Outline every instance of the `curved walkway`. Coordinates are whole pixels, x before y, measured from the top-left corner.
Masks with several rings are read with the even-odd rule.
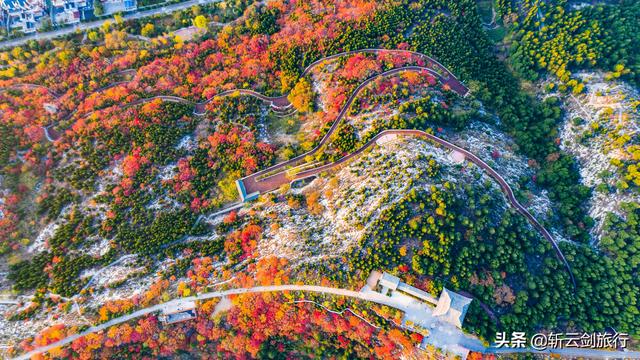
[[[16,83],[1,87],[0,86],[0,91],[3,91],[7,89],[23,89],[32,90],[41,88],[46,90],[50,95],[56,99],[60,99],[63,95],[57,93],[46,85],[43,85],[31,83]],[[104,86],[103,86],[92,91],[89,95],[103,91],[116,86],[125,84],[131,81],[129,80],[115,82]],[[108,76],[119,75],[129,75],[133,73],[134,77],[137,70],[132,68],[129,68],[106,75]],[[82,83],[86,84],[87,82]]]
[[[19,356],[14,359],[19,360],[25,360],[30,358],[35,355],[49,351],[55,348],[69,344],[75,340],[84,336],[104,330],[112,326],[129,321],[136,318],[156,312],[161,311],[166,308],[174,307],[184,302],[203,300],[241,294],[272,292],[295,291],[300,291],[321,293],[355,298],[380,304],[396,308],[400,306],[391,298],[375,292],[359,292],[351,290],[309,285],[276,285],[272,286],[261,286],[250,288],[242,288],[205,293],[183,298],[176,299],[168,302],[148,307],[120,317],[112,319],[102,324],[90,327],[84,331],[70,336],[45,346],[39,347]]]
[[[519,213],[525,217],[528,221],[552,246],[558,258],[564,265],[569,275],[575,291],[576,287],[576,282],[569,264],[553,237],[524,206],[519,203],[515,196],[513,191],[503,177],[481,159],[467,150],[436,136],[420,130],[397,129],[381,131],[356,151],[332,163],[315,168],[299,172],[291,180],[284,174],[286,181],[299,180],[316,175],[344,163],[363,152],[369,148],[374,146],[379,139],[386,135],[416,136],[423,137],[448,149],[462,153],[467,159],[485,171],[499,184],[501,189],[511,206]]]
[[[271,286],[260,286],[249,288],[240,288],[221,291],[210,292],[173,300],[168,302],[148,307],[110,320],[99,325],[93,326],[79,333],[74,334],[45,346],[36,348],[13,359],[16,360],[26,360],[38,354],[47,352],[55,348],[67,345],[84,336],[105,330],[110,327],[156,312],[162,311],[166,308],[174,308],[183,303],[235,295],[256,293],[294,291],[311,292],[349,297],[384,305],[405,311],[409,308],[416,309],[415,305],[408,304],[393,297],[386,296],[373,291],[359,292],[351,290],[310,285],[275,285]],[[530,348],[516,349],[505,349],[487,348],[477,339],[466,334],[451,325],[442,329],[438,327],[431,329],[431,336],[445,337],[472,351],[483,353],[527,353],[550,354],[566,354],[572,356],[587,356],[591,358],[640,358],[640,352],[634,351],[614,351],[583,349],[558,349],[539,351]]]
[[[360,53],[405,53],[425,58],[428,66],[407,66],[390,70],[373,76],[361,83],[352,93],[328,131],[315,148],[308,152],[250,175],[238,181],[246,194],[258,194],[274,190],[291,181],[284,170],[286,167],[299,165],[308,156],[312,156],[320,150],[328,141],[342,121],[351,105],[359,93],[370,83],[376,79],[406,71],[426,71],[433,75],[442,83],[463,97],[468,95],[469,91],[449,70],[435,60],[423,54],[407,50],[367,49],[362,49],[331,55],[318,60],[308,65],[303,71],[301,76],[305,76],[315,67],[324,62],[344,56]],[[392,130],[396,134],[409,134],[423,136],[448,148],[463,153],[466,157],[489,173],[500,185],[511,205],[520,213],[550,242],[556,253],[567,269],[575,290],[576,286],[575,280],[568,262],[551,235],[516,199],[512,190],[503,178],[494,170],[475,155],[442,139],[418,130]],[[125,105],[126,107],[138,105],[159,99],[166,101],[194,105],[194,114],[200,115],[206,112],[205,106],[217,97],[228,96],[237,93],[256,97],[266,102],[270,102],[272,107],[285,109],[291,106],[286,95],[275,97],[270,97],[249,89],[232,89],[217,94],[203,102],[194,102],[181,97],[169,95],[161,95],[135,100]],[[343,162],[360,153],[376,141],[370,140],[367,144],[357,151],[332,164],[328,164],[315,169],[307,170],[296,175],[295,179],[311,176]],[[30,88],[46,88],[53,96],[57,95],[45,86],[34,84],[15,84],[19,86]],[[127,82],[125,81],[106,86],[95,91],[100,91]],[[376,139],[391,132],[384,132],[373,138]],[[46,130],[47,139],[56,140],[49,136]],[[269,173],[275,173],[274,175],[264,176]]]
[[[430,68],[415,66],[409,66],[390,70],[371,77],[363,82],[353,91],[330,128],[315,148],[290,160],[280,163],[237,180],[240,194],[243,201],[256,195],[272,191],[294,180],[298,180],[315,175],[347,161],[353,157],[358,155],[371,146],[382,136],[391,134],[423,136],[451,150],[455,150],[464,154],[466,158],[483,169],[493,178],[497,181],[512,207],[526,218],[533,227],[552,245],[557,256],[565,266],[575,291],[576,287],[575,279],[570,266],[555,240],[551,235],[524,206],[519,203],[515,197],[513,191],[507,183],[495,170],[474,154],[466,150],[433,135],[419,130],[387,130],[380,133],[355,152],[346,156],[335,162],[311,169],[299,172],[292,179],[288,175],[286,169],[292,166],[297,166],[305,162],[306,157],[315,155],[329,140],[346,115],[352,103],[363,89],[370,83],[378,78],[395,74],[405,71],[426,71],[435,76],[440,82],[447,81],[444,77]],[[468,91],[460,90],[459,95],[466,96]],[[314,66],[318,63],[314,63],[309,66]]]
[[[442,83],[463,97],[468,95],[469,91],[449,70],[435,60],[423,54],[407,50],[367,49],[361,49],[331,55],[318,60],[308,65],[303,71],[301,76],[305,76],[315,67],[324,62],[344,56],[360,53],[405,53],[424,58],[427,62],[426,66],[407,66],[390,70],[373,76],[361,83],[352,93],[328,131],[315,148],[308,152],[287,161],[275,165],[238,180],[243,201],[246,194],[258,194],[274,190],[290,181],[285,171],[286,167],[299,165],[308,156],[312,156],[324,146],[342,121],[351,105],[359,93],[370,83],[378,78],[395,74],[405,71],[426,71],[433,75]],[[475,155],[442,139],[418,130],[392,130],[397,134],[408,134],[424,136],[448,148],[463,153],[466,157],[489,173],[500,185],[511,205],[529,221],[551,244],[560,260],[566,265],[575,290],[576,286],[575,280],[568,262],[551,235],[516,199],[511,188],[499,174]],[[135,100],[125,105],[126,107],[138,105],[159,99],[166,101],[194,105],[194,114],[205,114],[205,106],[217,96],[227,96],[237,93],[253,96],[270,103],[272,107],[285,109],[291,106],[285,95],[277,97],[270,97],[248,89],[234,89],[221,92],[203,102],[194,102],[181,97],[169,95],[162,95]],[[357,151],[332,164],[325,165],[315,169],[307,170],[297,174],[296,179],[302,178],[303,174],[316,174],[321,171],[337,165],[357,155],[376,141],[370,140],[367,144]],[[21,86],[31,88],[45,88],[53,95],[55,94],[45,86],[33,84],[15,84]],[[377,139],[386,133],[382,132],[373,139]],[[269,173],[275,173],[274,175],[264,176]],[[109,88],[118,84],[103,87]]]
[[[31,83],[15,83],[17,84],[13,84],[0,88],[0,90],[13,89],[24,89],[31,90],[40,89],[44,89],[53,97],[57,99],[61,97],[62,96],[56,93],[48,87],[44,85],[35,84]]]
[[[295,300],[288,303],[291,304],[297,304],[301,303],[312,304],[323,309],[324,310],[330,313],[335,314],[342,317],[345,312],[348,312],[357,317],[361,320],[366,323],[370,326],[376,329],[380,329],[380,327],[372,323],[371,322],[355,312],[355,311],[349,308],[345,308],[344,310],[340,311],[333,310],[321,304],[314,301],[308,300]]]
[[[50,130],[50,129],[52,126],[52,124],[51,124],[47,126],[41,126],[42,130],[43,129],[45,137],[49,142],[52,142],[58,139],[59,138],[59,134],[56,133],[55,130]]]
[[[286,161],[272,166],[257,172],[238,180],[245,191],[247,195],[271,191],[281,186],[289,181],[286,175],[285,168],[293,166],[297,166],[303,163],[307,157],[315,155],[323,146],[327,144],[330,138],[342,121],[353,102],[364,88],[369,84],[377,79],[407,71],[426,71],[433,75],[441,81],[445,80],[439,74],[430,68],[418,66],[407,66],[386,71],[368,78],[355,89],[344,105],[328,131],[323,137],[315,148],[305,153]],[[459,95],[466,94],[466,92],[462,93],[458,93]]]
[[[315,154],[321,147],[325,145],[345,116],[348,109],[360,91],[371,82],[380,77],[394,74],[404,71],[427,71],[436,77],[442,84],[447,85],[461,96],[467,96],[469,91],[449,71],[436,61],[422,54],[401,50],[365,49],[332,55],[314,62],[304,69],[302,76],[307,75],[312,68],[325,61],[343,56],[360,52],[371,53],[378,53],[386,51],[398,51],[426,57],[428,61],[427,66],[408,66],[387,71],[367,79],[355,89],[329,130],[321,140],[318,146],[309,152],[288,161],[270,167],[239,180],[251,189],[256,190],[252,183],[265,185],[265,191],[270,191],[292,180],[286,177],[285,167],[299,163],[307,156]],[[185,301],[201,300],[239,294],[281,291],[306,291],[351,297],[397,308],[401,307],[390,298],[374,292],[362,292],[308,285],[281,285],[236,289],[206,293],[176,300],[142,309],[130,314],[119,317],[43,347],[38,348],[20,356],[16,359],[27,359],[34,355],[68,344],[85,335],[103,330],[111,326],[173,306]],[[333,163],[300,172],[294,176],[294,180],[306,178],[339,165],[358,155],[375,144],[377,140],[386,135],[407,135],[424,137],[444,147],[464,154],[467,159],[487,172],[493,179],[497,181],[510,204],[531,223],[554,248],[556,254],[566,267],[575,288],[576,284],[569,264],[551,235],[517,200],[512,190],[505,180],[492,168],[474,154],[434,135],[418,130],[386,130],[381,132],[356,151]],[[254,96],[264,101],[271,102],[271,106],[285,108],[291,106],[285,96],[269,97],[251,90],[239,89],[225,91],[201,103],[196,103],[180,97],[165,95],[136,100],[124,106],[131,106],[159,99],[194,105],[194,113],[197,113],[198,105],[202,108],[217,96],[225,96],[237,93]],[[620,356],[620,352],[611,352],[591,350],[589,355],[609,357],[613,354]],[[510,352],[480,348],[471,350],[483,352]],[[261,176],[281,169],[279,173],[262,178]],[[28,84],[16,84],[33,88],[43,86]],[[521,351],[535,352],[527,349]],[[258,192],[264,191],[257,188]]]
[[[308,75],[313,68],[323,63],[340,57],[363,53],[378,54],[385,53],[408,54],[422,58],[425,62],[424,66],[407,66],[386,71],[367,80],[358,87],[350,99],[349,104],[353,101],[358,91],[376,78],[408,70],[428,71],[442,83],[461,96],[467,96],[469,91],[448,69],[434,59],[424,54],[408,50],[388,49],[374,49],[368,48],[334,54],[320,59],[308,65],[301,73],[301,77]],[[269,103],[274,110],[285,113],[291,110],[292,106],[288,99],[288,95],[270,97],[250,89],[230,89],[219,93],[201,102],[195,102],[181,97],[170,95],[159,95],[147,98],[139,98],[122,106],[126,107],[138,105],[156,100],[175,102],[194,106],[193,114],[200,116],[206,114],[206,105],[216,98],[238,94],[252,96]],[[44,88],[55,98],[62,97],[44,85],[24,83],[17,83],[3,88],[24,88],[29,89]],[[104,86],[93,91],[92,94],[131,82],[130,81],[121,81]],[[124,74],[131,73],[135,69],[126,69],[114,74]],[[49,141],[54,141],[59,139],[46,134]],[[70,119],[78,112],[74,110],[65,120]],[[100,109],[81,115],[87,117]]]
[[[308,65],[301,73],[301,77],[308,75],[313,68],[325,62],[345,56],[361,53],[370,53],[374,54],[389,53],[408,54],[422,58],[426,61],[425,65],[415,66],[407,66],[384,72],[388,75],[392,73],[410,69],[417,70],[425,70],[430,72],[439,79],[442,84],[447,86],[462,97],[469,95],[469,89],[464,86],[447,68],[434,59],[424,54],[408,50],[388,49],[369,49],[356,50],[339,53],[324,57]],[[285,110],[292,106],[288,99],[288,95],[272,96],[268,96],[250,89],[230,89],[219,93],[201,102],[196,102],[180,97],[169,95],[160,95],[149,98],[141,99],[135,101],[129,105],[134,105],[159,99],[190,104],[195,106],[194,114],[201,115],[205,113],[204,107],[217,97],[229,96],[237,93],[244,95],[252,96],[269,103],[274,109]],[[126,83],[126,81],[118,83],[121,84]],[[106,89],[114,85],[105,87]]]
[[[134,100],[122,106],[123,108],[142,104],[154,101],[159,99],[163,101],[180,103],[194,106],[193,114],[199,116],[206,115],[206,105],[218,97],[223,97],[230,96],[237,94],[252,96],[270,104],[274,110],[282,112],[288,110],[292,107],[286,95],[271,97],[249,89],[232,89],[221,92],[202,102],[196,102],[180,97],[172,95],[160,95]],[[63,96],[54,92],[46,86],[37,84],[25,83],[17,83],[0,88],[0,90],[11,89],[26,89],[30,90],[37,89],[45,89],[53,97],[58,99]],[[97,93],[114,87],[127,84],[130,80],[126,81],[121,81],[106,85],[95,90],[91,94]],[[49,136],[48,129],[52,124],[43,127],[46,136],[49,141],[54,141],[59,139],[53,136]],[[69,120],[78,112],[73,110],[64,120]],[[104,109],[98,109],[81,115],[85,117]],[[131,68],[117,73],[118,74],[131,71]]]
[[[469,89],[460,82],[454,74],[449,71],[446,67],[434,59],[424,54],[414,51],[408,50],[392,49],[370,48],[348,51],[331,55],[315,61],[306,67],[302,72],[301,77],[308,75],[311,70],[316,66],[326,61],[335,59],[344,56],[352,55],[360,53],[367,53],[374,54],[387,53],[408,54],[422,58],[426,61],[424,65],[420,65],[419,67],[429,68],[431,70],[436,71],[443,85],[446,85],[461,96],[466,97],[469,93]]]

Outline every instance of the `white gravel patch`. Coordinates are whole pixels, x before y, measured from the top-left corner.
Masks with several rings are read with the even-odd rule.
[[[638,90],[622,81],[616,80],[606,80],[601,72],[582,72],[575,75],[586,83],[584,93],[577,96],[570,95],[562,98],[562,105],[565,111],[564,123],[560,126],[561,148],[575,156],[580,164],[580,174],[584,185],[594,188],[603,183],[614,189],[611,193],[594,192],[589,204],[589,215],[597,222],[592,231],[595,241],[599,240],[603,223],[607,213],[611,212],[620,215],[620,203],[625,202],[640,202],[640,196],[636,190],[621,191],[614,186],[620,178],[616,173],[616,167],[610,163],[614,159],[624,159],[626,147],[630,144],[637,143],[640,126],[640,116],[632,104],[640,99]],[[613,144],[613,140],[625,134],[631,140],[620,148]],[[598,126],[600,131],[594,131],[595,135],[582,142],[578,140],[584,132]],[[605,180],[598,175],[606,171],[614,175]],[[574,124],[573,119],[579,117],[584,120],[584,124]],[[602,119],[604,112],[612,112],[610,117]]]
[[[176,148],[179,149],[184,149],[189,151],[193,151],[197,148],[197,144],[193,137],[194,136],[188,135],[184,137],[180,140],[180,141]]]
[[[279,222],[279,227],[273,229],[267,226],[264,230],[263,239],[257,244],[260,257],[272,255],[288,258],[291,263],[317,262],[344,255],[358,244],[373,222],[378,219],[382,212],[399,201],[413,188],[428,188],[431,184],[439,186],[448,181],[452,183],[468,182],[472,181],[474,172],[479,170],[474,167],[465,167],[463,175],[456,167],[456,161],[450,157],[450,152],[422,139],[399,137],[398,139],[373,148],[370,153],[362,154],[344,167],[335,171],[334,176],[319,177],[302,189],[291,191],[309,194],[315,191],[322,195],[319,200],[324,209],[319,215],[312,215],[306,208],[306,204],[302,204],[300,209],[292,209],[285,201],[272,204],[264,204],[262,217],[267,219],[270,213]],[[440,177],[435,184],[425,172],[429,165],[420,156],[430,156],[441,166]],[[478,180],[483,182],[489,179],[484,176]],[[327,196],[327,192],[333,192],[332,196]]]
[[[55,233],[58,228],[59,228],[60,224],[56,222],[52,222],[47,225],[39,234],[35,240],[28,248],[28,252],[33,253],[38,253],[46,250],[46,241],[52,237]]]

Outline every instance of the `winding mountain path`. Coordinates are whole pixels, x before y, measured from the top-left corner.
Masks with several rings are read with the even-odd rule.
[[[342,164],[377,144],[377,140],[387,135],[415,136],[425,138],[445,148],[464,154],[465,158],[473,163],[488,173],[499,185],[511,206],[519,213],[524,216],[527,220],[552,246],[558,258],[564,265],[569,275],[575,291],[576,283],[570,265],[553,237],[524,206],[519,203],[515,196],[513,191],[501,175],[477,156],[469,151],[434,135],[421,130],[401,129],[393,129],[380,132],[356,151],[332,163],[320,166],[312,169],[304,170],[296,174],[291,178],[287,177],[285,172],[272,176],[271,179],[281,179],[283,176],[286,182],[303,179],[313,176]]]
[[[272,166],[252,174],[237,181],[242,202],[249,196],[272,191],[291,181],[285,169],[304,163],[307,157],[315,155],[328,141],[346,115],[348,110],[361,91],[374,80],[406,71],[414,71],[427,72],[434,76],[442,85],[447,87],[462,97],[466,97],[469,93],[469,89],[462,84],[448,69],[431,57],[414,51],[391,49],[371,49],[370,48],[338,53],[322,58],[308,65],[301,73],[301,77],[307,76],[315,67],[327,61],[360,53],[379,54],[385,53],[412,55],[424,60],[424,64],[419,66],[410,65],[389,70],[373,76],[365,80],[353,91],[330,128],[316,147],[308,152],[286,161]],[[513,191],[503,178],[493,169],[474,154],[442,139],[430,134],[417,130],[393,130],[378,134],[374,139],[378,139],[386,134],[412,135],[423,136],[447,148],[461,152],[465,157],[484,170],[499,183],[510,204],[531,223],[553,247],[558,257],[566,267],[575,290],[576,283],[569,264],[556,242],[548,231],[515,198]],[[273,108],[285,110],[291,107],[286,95],[271,97],[249,89],[231,89],[215,95],[202,102],[195,102],[181,97],[169,95],[161,95],[135,100],[122,107],[128,107],[150,102],[159,99],[163,101],[181,103],[194,106],[194,114],[202,115],[206,113],[206,105],[217,97],[230,96],[236,94],[252,96],[269,103]],[[293,180],[311,176],[337,165],[357,155],[376,142],[372,139],[359,150],[333,163],[298,173]],[[50,89],[42,85],[20,83],[9,86],[31,89],[44,88],[55,97],[61,97]],[[129,82],[123,81],[100,88],[96,92]],[[50,136],[47,126],[45,133],[48,140],[58,140]],[[131,68],[121,72],[132,72]],[[92,112],[83,116],[89,116]]]
[[[325,61],[360,52],[368,53],[393,52],[402,52],[425,57],[426,61],[424,66],[407,66],[390,70],[374,76],[366,80],[355,89],[329,130],[321,140],[318,146],[311,151],[238,180],[239,184],[246,189],[248,193],[261,193],[271,191],[290,181],[312,176],[342,164],[376,144],[377,140],[386,135],[403,135],[424,137],[448,149],[460,152],[470,161],[481,168],[497,181],[511,206],[526,218],[530,223],[553,247],[558,257],[566,267],[575,288],[576,284],[569,264],[551,235],[517,200],[510,186],[495,170],[474,154],[434,135],[418,130],[409,130],[403,129],[382,131],[356,151],[332,163],[299,172],[291,180],[286,173],[287,167],[301,164],[307,156],[315,154],[326,144],[346,115],[347,111],[361,90],[376,79],[406,71],[425,71],[436,77],[442,83],[462,97],[469,95],[469,90],[441,64],[425,55],[403,50],[363,49],[328,56],[311,64],[304,69],[302,76],[308,75],[312,68]],[[400,309],[404,308],[391,298],[374,292],[358,292],[350,290],[308,285],[278,285],[236,289],[212,292],[175,300],[149,307],[111,320],[43,347],[37,348],[15,359],[26,359],[57,347],[66,345],[83,336],[104,330],[111,326],[115,325],[174,306],[186,301],[193,301],[249,293],[292,291],[302,291],[322,293],[350,297],[385,305]],[[269,97],[249,89],[236,89],[222,92],[203,102],[195,102],[179,97],[168,95],[163,95],[136,100],[122,106],[131,106],[159,99],[167,101],[194,105],[194,114],[204,114],[207,104],[217,96],[226,96],[236,93],[253,96],[271,104],[275,108],[285,109],[291,106],[285,95],[277,97]],[[466,338],[465,343],[475,344],[471,350],[483,352],[487,349]],[[43,86],[32,84],[17,84],[13,86],[36,88]],[[51,90],[46,89],[55,96]]]
[[[386,71],[368,78],[355,89],[342,108],[334,122],[315,148],[305,153],[257,172],[238,180],[238,186],[244,190],[240,190],[242,200],[244,200],[249,196],[274,190],[284,184],[289,182],[286,172],[287,168],[302,164],[308,156],[314,156],[325,145],[329,142],[330,138],[344,118],[353,102],[364,88],[372,82],[380,78],[408,71],[428,72],[435,77],[442,83],[446,81],[452,82],[452,77],[445,78],[437,72],[428,67],[420,66],[406,66]],[[456,91],[460,96],[466,96],[468,90],[463,86]],[[456,78],[455,82],[459,83]]]
[[[315,175],[341,164],[358,155],[368,148],[376,144],[376,140],[386,135],[411,135],[424,137],[446,148],[460,152],[469,160],[487,172],[492,178],[498,182],[510,205],[526,218],[531,225],[551,244],[558,258],[564,265],[568,273],[575,292],[576,284],[570,265],[555,240],[546,228],[540,224],[534,216],[523,206],[516,199],[513,191],[501,175],[474,154],[443,139],[420,130],[387,130],[380,133],[355,152],[346,156],[335,162],[311,169],[302,171],[291,177],[286,169],[304,164],[307,158],[316,154],[328,143],[331,137],[343,120],[353,102],[364,88],[373,81],[379,78],[396,74],[406,71],[426,71],[433,75],[443,84],[450,84],[452,79],[459,83],[457,79],[447,71],[445,76],[431,68],[419,66],[407,66],[390,70],[373,76],[363,82],[353,91],[328,131],[323,137],[315,148],[294,158],[280,163],[237,180],[237,184],[242,202],[253,198],[257,195],[275,190],[288,183]],[[449,87],[461,96],[467,96],[469,90],[460,83],[460,86]],[[305,74],[310,67],[317,66],[317,61],[305,69]]]
[[[343,56],[348,56],[360,53],[379,54],[385,53],[410,55],[418,57],[424,60],[424,64],[419,64],[418,67],[425,68],[435,71],[441,83],[448,86],[452,90],[460,95],[460,96],[465,97],[469,94],[469,89],[460,82],[454,74],[436,60],[424,54],[414,51],[409,50],[393,49],[369,48],[343,52],[322,58],[308,65],[303,71],[301,75],[303,77],[309,74],[313,68],[327,61],[339,58]]]
[[[16,83],[3,87],[2,90],[11,89],[16,89],[20,90],[24,89],[29,90],[44,89],[53,97],[57,99],[61,97],[62,96],[56,93],[48,87],[44,85],[35,84],[31,83]]]
[[[390,49],[380,49],[367,48],[358,50],[348,51],[335,54],[317,60],[305,67],[300,76],[305,77],[317,66],[331,60],[360,53],[377,54],[394,54],[415,56],[421,60],[422,64],[415,66],[407,66],[390,70],[369,79],[358,87],[350,100],[349,105],[358,91],[379,76],[386,76],[406,70],[427,71],[433,75],[444,85],[461,96],[467,96],[469,91],[447,68],[434,59],[424,54],[408,50]],[[219,93],[203,101],[199,102],[172,95],[159,95],[135,100],[120,106],[127,107],[139,105],[157,100],[186,104],[194,107],[193,114],[199,116],[206,115],[206,105],[215,99],[220,97],[231,96],[237,94],[255,97],[269,104],[275,111],[285,113],[291,110],[292,106],[286,94],[278,96],[268,96],[250,89],[230,89]],[[64,96],[43,85],[28,83],[16,83],[0,88],[0,90],[12,89],[32,89],[45,88],[54,98],[58,99]],[[113,83],[94,90],[90,95],[101,92],[114,87],[124,85],[133,80],[126,80]],[[53,124],[49,124],[44,130],[46,137],[49,141],[57,141],[59,137],[50,136],[48,128]],[[114,73],[117,75],[130,75],[135,69],[127,69]],[[78,113],[74,111],[63,120],[67,121]],[[82,114],[87,117],[101,109]]]

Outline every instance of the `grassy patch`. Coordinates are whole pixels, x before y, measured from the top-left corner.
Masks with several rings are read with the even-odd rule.
[[[218,186],[222,194],[225,201],[231,201],[236,200],[239,196],[239,195],[235,181],[238,178],[230,176],[225,177],[225,178],[218,182]]]
[[[488,35],[492,42],[497,43],[501,43],[507,34],[507,30],[503,27],[498,27],[490,30],[486,30],[487,35]]]
[[[270,114],[268,118],[269,131],[272,135],[276,135],[278,133],[282,133],[290,135],[297,133],[300,127],[300,122],[295,114],[291,116],[280,117]]]

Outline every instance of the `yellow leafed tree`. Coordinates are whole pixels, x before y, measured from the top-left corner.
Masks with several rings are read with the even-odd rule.
[[[206,29],[208,24],[207,18],[206,17],[202,15],[199,15],[194,18],[194,25],[199,28],[204,29]]]
[[[301,112],[308,112],[312,110],[313,101],[314,95],[311,85],[307,79],[301,78],[296,84],[289,95],[288,94],[288,99],[291,103],[295,109]]]

